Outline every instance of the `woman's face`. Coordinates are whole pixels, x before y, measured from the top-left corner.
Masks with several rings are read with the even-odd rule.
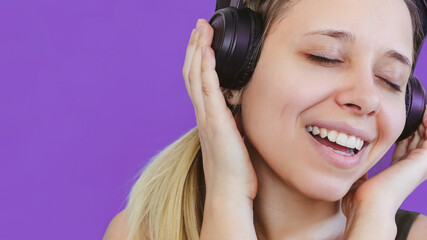
[[[275,23],[266,39],[252,79],[242,95],[242,120],[245,138],[277,176],[306,195],[314,198],[335,201],[343,197],[354,182],[371,168],[386,152],[398,138],[403,129],[405,121],[405,89],[411,71],[413,42],[410,12],[403,0],[302,0],[286,12],[286,17]],[[327,139],[333,138],[331,130],[364,140],[366,145],[354,156],[346,147],[340,147]],[[307,126],[316,126],[326,129],[330,136],[323,138],[314,136],[307,130]],[[346,152],[347,156],[332,150],[326,146]],[[322,62],[323,58],[331,59],[331,62]],[[346,139],[342,134],[340,141]]]

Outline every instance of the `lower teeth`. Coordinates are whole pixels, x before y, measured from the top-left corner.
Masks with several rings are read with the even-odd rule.
[[[351,153],[347,153],[337,150],[334,149],[330,147],[326,147],[337,153],[342,155],[349,156],[353,156],[355,154],[353,150],[354,149],[350,149]]]

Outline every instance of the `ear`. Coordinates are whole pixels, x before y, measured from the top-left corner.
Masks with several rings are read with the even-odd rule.
[[[236,125],[242,137],[243,135],[244,137],[244,133],[242,121],[241,108],[240,109],[241,103],[242,93],[243,89],[238,90],[228,89],[223,93],[228,104],[232,106],[238,106],[238,110],[239,109],[234,115],[234,117],[236,124]]]
[[[241,103],[241,92],[242,90],[227,89],[224,94],[225,97],[228,104],[233,106],[240,105]]]

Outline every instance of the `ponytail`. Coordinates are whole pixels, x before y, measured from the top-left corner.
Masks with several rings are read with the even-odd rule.
[[[128,236],[127,240],[146,239],[157,240],[169,239],[184,240],[188,239],[193,240],[199,239],[203,214],[203,210],[205,195],[205,187],[199,137],[197,127],[195,127],[183,136],[152,158],[151,162],[139,173],[140,177],[134,185],[131,190],[128,203],[126,207],[126,211],[128,215]]]

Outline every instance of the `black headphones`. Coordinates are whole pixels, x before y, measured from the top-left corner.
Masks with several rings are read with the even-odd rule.
[[[220,86],[229,89],[240,89],[247,83],[252,75],[259,57],[259,51],[256,57],[253,53],[258,46],[264,29],[263,21],[260,15],[248,8],[243,8],[243,0],[217,0],[215,12],[209,21],[214,30],[212,46],[216,56],[216,69],[220,82]],[[406,121],[404,129],[397,141],[402,140],[412,135],[418,128],[421,123],[425,109],[426,101],[425,91],[420,82],[415,76],[411,75],[407,85],[405,101],[406,105]],[[424,35],[427,31],[427,5],[426,0],[415,0],[418,7],[423,24]],[[416,57],[421,51],[422,43],[419,48]]]

